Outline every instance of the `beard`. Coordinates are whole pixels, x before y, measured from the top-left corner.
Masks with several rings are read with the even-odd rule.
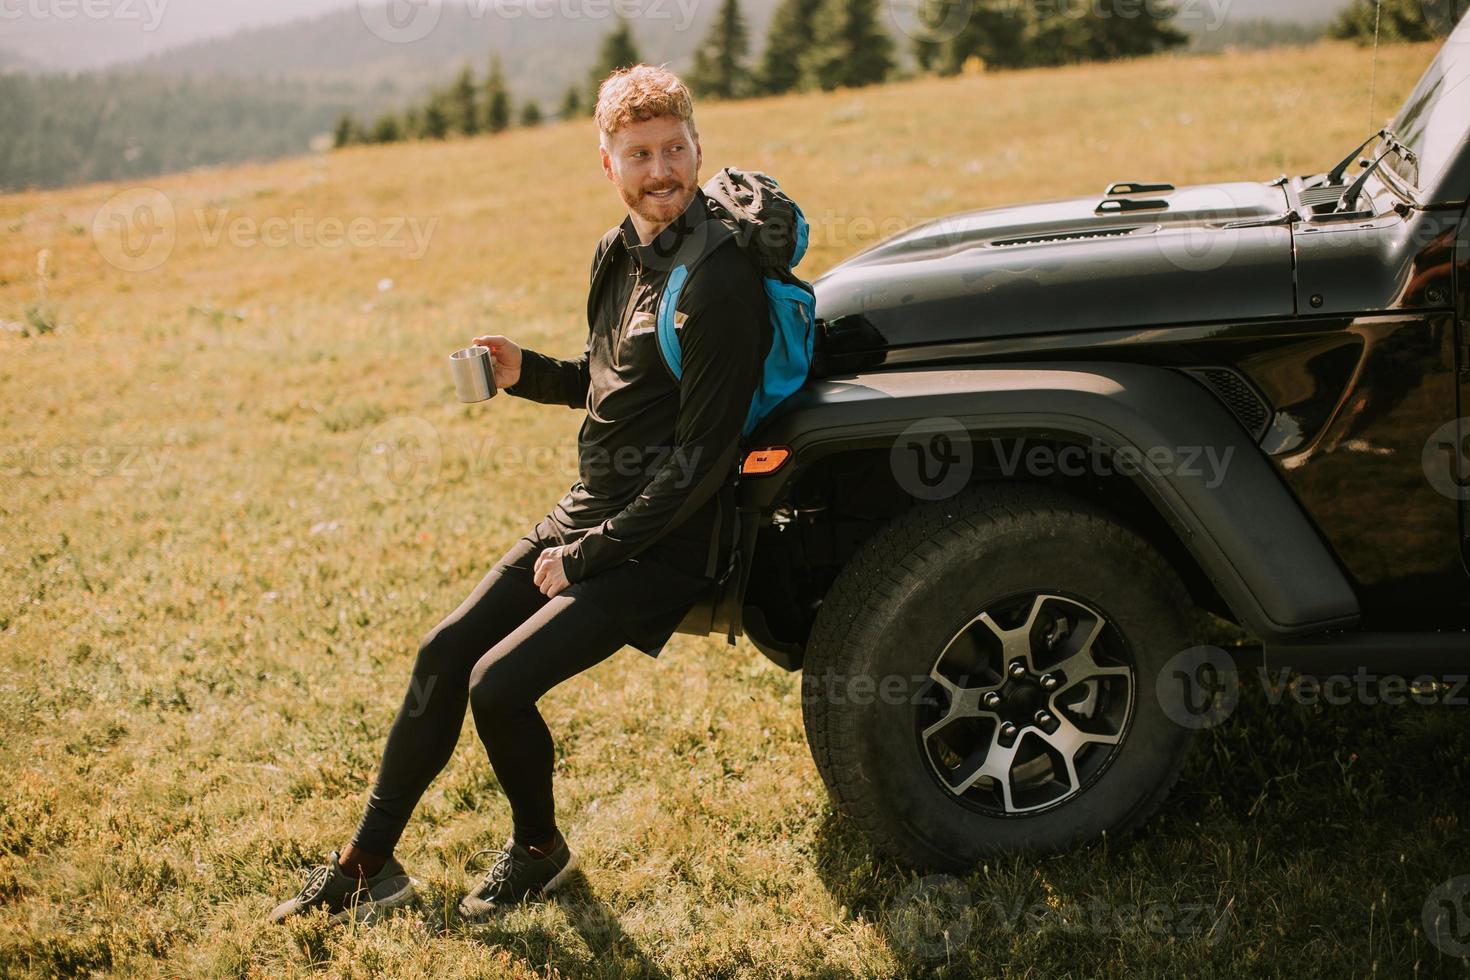
[[[688,185],[676,180],[668,180],[634,189],[619,185],[619,193],[627,207],[646,221],[658,223],[671,221],[683,212],[693,198],[697,174]],[[655,192],[672,189],[673,193],[663,200],[650,196]]]

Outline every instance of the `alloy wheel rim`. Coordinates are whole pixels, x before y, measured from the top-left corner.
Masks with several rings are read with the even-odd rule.
[[[988,815],[1009,817],[1031,815],[1068,802],[1089,787],[1114,760],[1132,722],[1137,689],[1134,666],[1124,638],[1099,609],[1077,598],[1041,592],[1017,595],[987,606],[953,634],[929,670],[928,685],[915,718],[916,733],[931,772],[948,793],[967,806]]]

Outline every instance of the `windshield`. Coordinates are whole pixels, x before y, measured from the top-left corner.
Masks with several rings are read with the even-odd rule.
[[[1398,175],[1418,188],[1434,187],[1443,171],[1455,158],[1470,126],[1470,48],[1470,15],[1466,15],[1451,34],[1390,127],[1395,136],[1417,156],[1417,165],[1398,154],[1392,155],[1387,163]]]

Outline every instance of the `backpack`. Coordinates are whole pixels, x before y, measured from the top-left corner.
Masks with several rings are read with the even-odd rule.
[[[772,329],[772,341],[740,436],[744,440],[773,410],[806,382],[813,355],[815,298],[812,286],[792,273],[807,249],[809,226],[800,207],[783,192],[775,179],[763,173],[724,168],[703,186],[711,216],[726,228],[761,271]],[[674,254],[673,267],[659,301],[656,317],[657,342],[664,360],[674,378],[681,377],[682,351],[674,320],[678,294],[686,279],[726,236],[713,241],[706,236]]]

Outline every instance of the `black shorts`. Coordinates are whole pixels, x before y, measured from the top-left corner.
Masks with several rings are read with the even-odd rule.
[[[562,594],[581,596],[591,601],[621,626],[630,645],[655,658],[695,603],[716,586],[713,579],[694,575],[675,566],[679,556],[663,556],[658,543],[635,557],[568,586]],[[567,529],[548,515],[517,541],[497,564],[503,574],[520,576],[534,587],[534,566],[537,555],[547,547],[574,543],[589,529]]]

